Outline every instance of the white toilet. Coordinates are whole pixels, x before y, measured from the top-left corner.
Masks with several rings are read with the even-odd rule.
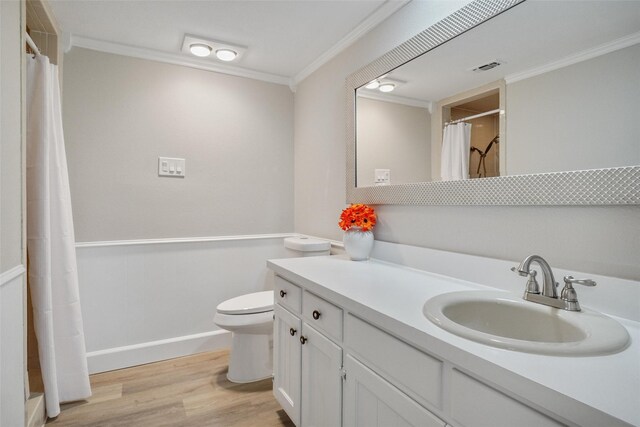
[[[261,380],[272,376],[272,354],[271,345],[273,330],[273,310],[274,298],[273,291],[264,291],[239,296],[225,301],[218,305],[214,321],[217,326],[232,332],[232,344],[227,377],[231,382],[240,383],[246,383]],[[300,237],[291,237],[283,240],[289,257],[314,256],[330,255],[330,242],[322,240]]]

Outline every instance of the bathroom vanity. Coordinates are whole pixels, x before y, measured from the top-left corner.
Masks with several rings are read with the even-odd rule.
[[[426,301],[448,292],[474,290],[483,291],[496,290],[481,284],[377,260],[354,262],[343,256],[269,260],[267,265],[275,272],[274,395],[297,426],[486,426],[617,426],[640,425],[640,409],[637,401],[640,390],[640,328],[637,321],[615,318],[630,333],[631,341],[625,349],[613,354],[589,356],[554,356],[507,350],[465,339],[443,330],[427,319],[423,310]],[[525,283],[514,275],[511,290],[521,295]]]

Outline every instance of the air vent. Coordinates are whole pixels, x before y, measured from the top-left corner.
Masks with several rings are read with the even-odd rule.
[[[496,60],[476,67],[471,70],[475,72],[480,72],[487,71],[496,67],[497,67],[502,64],[502,62],[498,60]]]

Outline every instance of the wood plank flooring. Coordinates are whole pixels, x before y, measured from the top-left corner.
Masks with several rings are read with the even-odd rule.
[[[271,427],[294,426],[273,396],[271,379],[249,384],[237,384],[229,382],[226,377],[229,351],[223,350],[174,359],[125,369],[92,375],[91,380],[93,395],[88,401],[76,402],[63,405],[60,416],[47,422],[47,426],[88,426],[97,427],[106,426],[182,426],[186,427],[225,426],[247,427],[252,426]]]

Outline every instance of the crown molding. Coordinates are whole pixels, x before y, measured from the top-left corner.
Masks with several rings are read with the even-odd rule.
[[[411,0],[388,0],[370,15],[360,24],[332,47],[321,55],[291,79],[290,86],[295,93],[295,87],[303,80],[326,63],[343,51],[368,32],[411,1]]]
[[[357,97],[360,97],[380,101],[388,102],[427,109],[431,114],[432,110],[432,101],[425,101],[409,98],[398,96],[372,92],[368,92],[362,91],[363,92],[358,92]]]
[[[69,45],[72,46],[131,57],[184,66],[192,68],[253,79],[283,85],[290,85],[290,78],[283,76],[261,72],[235,66],[215,63],[209,60],[189,57],[181,53],[170,53],[99,40],[75,35],[71,35]]]
[[[615,40],[574,54],[557,61],[552,62],[521,72],[512,74],[505,77],[506,84],[509,84],[562,68],[603,55],[632,46],[636,44],[640,43],[640,32],[638,32]]]

